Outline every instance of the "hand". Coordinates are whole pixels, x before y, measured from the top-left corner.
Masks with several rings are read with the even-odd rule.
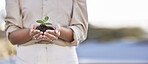
[[[36,30],[36,27],[39,25],[35,24],[31,24],[29,28],[30,30],[30,37],[31,35],[32,39],[37,40],[41,40],[42,38],[43,31],[42,33],[40,30]]]
[[[58,25],[54,26],[51,26],[55,29],[53,30],[46,30],[44,33],[42,40],[46,40],[50,41],[57,40],[59,38],[60,34],[60,26]]]

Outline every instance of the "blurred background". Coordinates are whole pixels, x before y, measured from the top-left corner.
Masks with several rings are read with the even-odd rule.
[[[77,47],[77,51],[80,64],[148,64],[148,4],[148,0],[87,0],[88,13],[89,23],[88,36],[87,40],[86,40]],[[6,14],[5,9],[5,0],[0,0],[0,64],[14,64],[16,52],[17,47],[10,44],[5,35],[4,27],[5,21],[4,23],[4,18]]]

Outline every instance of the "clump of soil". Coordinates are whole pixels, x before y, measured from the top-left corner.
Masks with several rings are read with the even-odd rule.
[[[36,30],[37,29],[43,32],[43,33],[47,30],[54,30],[54,28],[50,26],[48,26],[42,24],[39,26],[37,26]]]

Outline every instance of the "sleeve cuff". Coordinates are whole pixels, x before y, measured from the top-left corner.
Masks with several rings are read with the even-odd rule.
[[[71,43],[70,41],[70,45],[74,46],[78,46],[80,41],[79,40],[80,35],[79,34],[79,30],[78,32],[79,28],[75,26],[69,26],[69,29],[70,27],[73,31],[73,37],[74,39]]]
[[[10,33],[21,28],[18,27],[16,26],[11,26],[7,28],[6,31],[6,37],[8,38]]]

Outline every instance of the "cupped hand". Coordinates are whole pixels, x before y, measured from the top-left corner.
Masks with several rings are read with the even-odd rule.
[[[37,24],[31,24],[29,28],[30,30],[30,35],[32,39],[37,40],[41,40],[42,38],[43,31],[42,33],[41,31],[36,29],[37,26],[40,26]]]
[[[55,29],[53,30],[46,30],[44,33],[42,40],[46,40],[50,41],[57,40],[59,38],[60,34],[60,26],[59,25],[53,26],[55,25],[51,26]]]

